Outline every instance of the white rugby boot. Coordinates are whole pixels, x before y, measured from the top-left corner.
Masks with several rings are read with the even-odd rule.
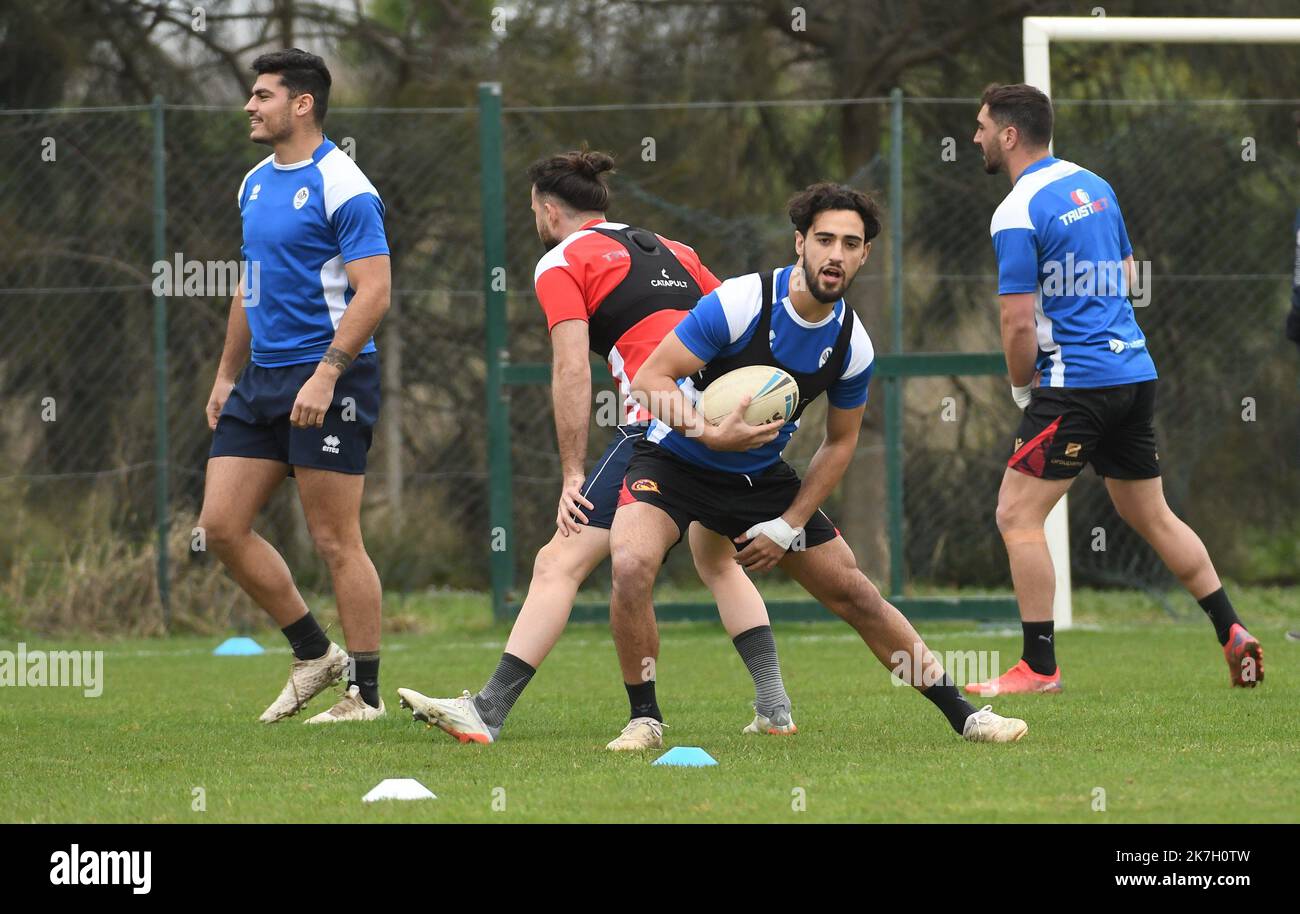
[[[742,730],[742,734],[792,735],[798,732],[789,710],[785,708],[778,708],[771,718],[756,712],[754,720]]]
[[[633,751],[663,748],[664,744],[662,739],[663,723],[650,717],[639,717],[631,720],[623,729],[619,736],[606,745],[606,749],[614,751]]]
[[[412,709],[413,717],[439,729],[463,743],[474,742],[484,744],[495,743],[501,728],[494,728],[485,723],[480,715],[469,691],[465,690],[461,697],[453,699],[430,698],[412,689],[398,688],[401,707]]]
[[[369,705],[361,698],[359,686],[352,684],[334,706],[306,720],[305,724],[321,724],[348,721],[365,721],[377,719],[386,715],[386,710],[381,698],[378,709]]]
[[[1014,742],[1020,740],[1028,731],[1027,723],[1020,719],[1003,717],[993,712],[991,705],[987,705],[968,717],[963,728],[963,739],[974,742]]]
[[[323,657],[311,660],[293,660],[288,681],[275,701],[261,714],[260,721],[264,723],[274,723],[298,713],[313,698],[343,677],[350,657],[345,650],[332,642]]]

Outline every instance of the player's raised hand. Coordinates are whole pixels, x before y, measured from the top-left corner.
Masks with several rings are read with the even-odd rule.
[[[290,417],[291,425],[299,428],[322,427],[324,420],[332,401],[337,376],[318,369],[301,388],[295,400]]]
[[[572,533],[580,533],[583,525],[588,524],[588,518],[580,508],[593,509],[593,504],[581,492],[584,476],[565,477],[559,503],[556,522],[559,532],[566,537]]]
[[[775,439],[784,425],[784,421],[777,421],[760,425],[751,425],[744,419],[744,413],[751,401],[752,397],[746,396],[740,399],[735,409],[716,426],[708,426],[701,438],[704,444],[714,450],[725,451],[748,451],[759,447]]]
[[[210,429],[215,430],[220,415],[234,385],[233,381],[218,378],[215,382],[206,405],[205,411]]]

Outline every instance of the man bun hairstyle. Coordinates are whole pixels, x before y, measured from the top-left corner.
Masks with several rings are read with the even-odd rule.
[[[584,148],[551,156],[534,162],[526,171],[526,175],[538,194],[552,196],[575,212],[604,212],[608,208],[611,194],[605,177],[605,173],[614,173],[614,160],[609,154]]]
[[[789,218],[800,235],[806,236],[817,214],[829,210],[852,210],[858,213],[863,222],[865,233],[864,241],[872,241],[881,231],[881,215],[879,206],[871,195],[850,186],[829,182],[819,182],[811,185],[793,196],[788,203]]]
[[[1045,147],[1050,144],[1053,132],[1054,116],[1051,100],[1038,88],[1025,84],[1003,85],[991,84],[984,91],[981,102],[989,108],[989,115],[1000,128],[1015,126],[1024,140],[1034,147]]]
[[[324,60],[318,56],[297,48],[293,48],[261,54],[253,61],[251,69],[259,75],[268,74],[278,74],[291,99],[303,94],[310,94],[314,99],[313,112],[314,120],[318,127],[323,126],[328,107],[329,95],[332,79]]]

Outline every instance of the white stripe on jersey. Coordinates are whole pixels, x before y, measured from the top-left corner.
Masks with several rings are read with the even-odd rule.
[[[611,373],[617,384],[620,392],[623,396],[623,411],[625,424],[630,424],[639,420],[640,407],[630,394],[631,387],[629,378],[626,373],[625,363],[615,345],[607,355],[607,360]]]
[[[545,271],[554,267],[562,267],[568,264],[563,252],[570,244],[582,237],[593,234],[596,228],[619,230],[627,227],[626,224],[610,222],[606,221],[587,229],[581,229],[570,234],[540,258],[535,268],[534,277],[535,284]]]
[[[327,220],[331,219],[336,210],[349,200],[363,193],[368,193],[379,196],[375,188],[351,158],[336,146],[319,160],[317,167],[322,176],[325,214]]]
[[[749,326],[759,314],[762,303],[761,280],[758,273],[726,279],[715,291],[728,321],[729,342],[734,343],[739,340]]]
[[[1037,342],[1038,348],[1042,351],[1051,355],[1051,367],[1048,378],[1043,381],[1047,386],[1063,386],[1064,365],[1060,348],[1053,336],[1053,321],[1045,315],[1042,306],[1042,292],[1041,287],[1036,294],[1035,303]]]
[[[994,212],[990,226],[990,236],[995,235],[1002,230],[1020,228],[1034,230],[1034,226],[1029,214],[1029,206],[1033,197],[1048,184],[1083,170],[1080,165],[1064,160],[1059,160],[1049,166],[1022,176]]]
[[[242,180],[237,193],[237,205],[242,205],[243,192],[249,177],[263,166],[274,158],[274,153],[260,161],[247,172]]]
[[[342,254],[339,254],[324,263],[320,271],[320,277],[323,295],[329,310],[329,316],[336,331],[346,309],[345,291],[349,286],[349,281],[343,262]]]
[[[868,369],[874,361],[874,347],[860,317],[855,314],[855,320],[851,335],[849,352],[844,371],[841,375],[841,380],[846,380],[855,377]]]

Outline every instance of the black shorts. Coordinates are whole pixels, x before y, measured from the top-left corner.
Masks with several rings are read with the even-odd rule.
[[[250,363],[245,368],[225,404],[215,429],[209,457],[232,456],[268,459],[299,467],[329,470],[354,475],[363,475],[380,406],[380,373],[377,353],[361,354],[337,380],[332,401],[321,428],[292,428],[289,420],[298,392],[316,370],[318,362],[266,368]]]
[[[642,439],[634,447],[618,502],[619,506],[636,501],[654,505],[667,513],[683,535],[692,521],[698,521],[703,527],[730,538],[738,550],[743,546],[733,542],[752,526],[781,516],[790,506],[800,490],[801,482],[795,470],[782,460],[757,474],[737,474],[708,469],[686,461],[658,446]],[[827,516],[818,509],[804,526],[803,548],[811,548],[834,539],[840,533]]]
[[[1008,466],[1025,474],[1046,479],[1071,479],[1077,476],[1085,464],[1091,463],[1099,476],[1123,480],[1158,478],[1160,474],[1153,422],[1157,381],[1149,381],[1105,388],[1035,388],[1021,421]]]

